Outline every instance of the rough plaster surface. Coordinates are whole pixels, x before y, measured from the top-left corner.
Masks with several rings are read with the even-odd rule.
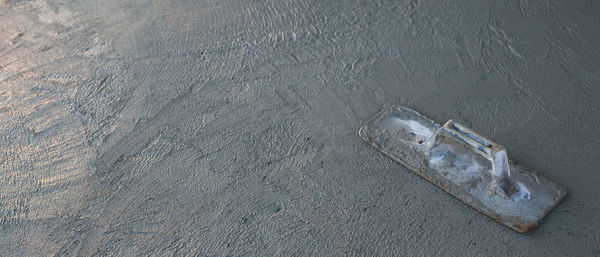
[[[0,0],[0,256],[122,256],[126,255],[271,256],[379,255],[384,256],[600,256],[600,174],[600,141],[596,131],[600,126],[600,3],[596,1],[290,1],[99,0],[95,1],[43,0]],[[435,120],[455,119],[509,148],[509,157],[566,186],[571,195],[544,220],[540,228],[526,235],[518,234],[481,214],[371,148],[356,135],[357,128],[385,104],[402,104],[416,109]]]

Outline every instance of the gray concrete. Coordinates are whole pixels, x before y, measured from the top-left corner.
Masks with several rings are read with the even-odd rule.
[[[378,255],[383,256],[600,256],[599,141],[596,130],[600,127],[600,5],[597,1],[325,1],[215,1],[111,0],[85,1],[51,0],[0,0],[0,256],[125,256],[129,255],[268,256]],[[356,134],[359,125],[385,105],[394,103],[409,106],[440,122],[452,118],[508,147],[509,157],[564,185],[571,195],[545,219],[540,228],[524,236],[484,216],[366,145]]]

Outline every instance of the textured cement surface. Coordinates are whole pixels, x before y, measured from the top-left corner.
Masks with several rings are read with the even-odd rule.
[[[269,1],[115,0],[81,1],[65,0],[0,0],[0,256],[171,256],[321,256],[338,255],[361,256],[600,256],[600,173],[600,140],[597,134],[600,123],[600,5],[598,1],[521,0],[517,1],[307,1],[273,0]],[[564,185],[570,196],[544,220],[540,228],[526,235],[518,234],[481,214],[371,148],[355,134],[361,123],[377,112],[385,104],[407,105],[440,122],[452,118],[508,147],[509,157]]]

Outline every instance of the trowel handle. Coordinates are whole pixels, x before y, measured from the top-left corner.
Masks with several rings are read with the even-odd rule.
[[[492,174],[491,189],[494,193],[502,195],[504,198],[508,198],[512,194],[517,191],[510,178],[510,170],[508,162],[508,158],[504,147],[482,136],[461,124],[457,123],[452,120],[450,120],[444,124],[441,129],[444,133],[452,136],[458,140],[464,142],[470,146],[478,153],[491,162],[492,170]]]
[[[475,149],[478,153],[482,155],[488,159],[492,159],[494,154],[501,146],[490,140],[480,135],[476,132],[459,123],[449,120],[442,127],[443,131],[466,143]]]

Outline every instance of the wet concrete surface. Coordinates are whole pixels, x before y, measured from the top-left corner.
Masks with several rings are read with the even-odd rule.
[[[596,131],[600,126],[600,3],[593,1],[227,1],[102,0],[98,1],[36,0],[0,0],[0,256],[192,256],[318,256],[339,255],[362,256],[600,256],[599,141]],[[570,191],[567,199],[546,217],[540,227],[527,235],[516,233],[481,214],[368,146],[355,134],[360,125],[386,104],[410,106],[437,121],[453,119],[506,146],[510,158],[558,182]]]

